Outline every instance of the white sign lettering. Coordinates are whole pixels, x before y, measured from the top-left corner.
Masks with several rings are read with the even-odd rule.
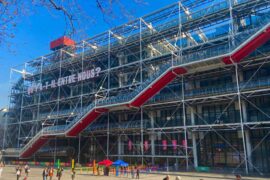
[[[44,84],[40,83],[37,83],[33,82],[29,88],[28,86],[28,93],[29,95],[33,93],[35,93],[39,91],[46,90],[52,88],[60,87],[61,86],[70,84],[90,79],[99,76],[101,69],[102,68],[98,67],[97,68],[89,70],[88,70],[67,76],[58,78],[57,80],[53,80],[45,82]]]

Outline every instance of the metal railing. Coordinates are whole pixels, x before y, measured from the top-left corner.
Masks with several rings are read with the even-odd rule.
[[[224,94],[233,93],[237,93],[237,84],[235,83],[227,83],[218,86],[204,87],[199,88],[190,90],[186,90],[184,94],[185,95],[185,99],[207,96],[212,96]],[[257,89],[268,88],[270,87],[270,77],[266,77],[264,78],[258,79],[250,81],[244,81],[239,83],[239,87],[241,92],[249,91],[253,89]],[[166,94],[159,94],[153,97],[149,102],[149,104],[166,101],[181,100],[182,98],[182,94],[168,93]]]
[[[111,123],[109,124],[109,128],[110,130],[123,129],[131,129],[140,128],[141,126],[141,121],[139,120],[133,120],[135,121],[127,122],[116,123]],[[96,124],[93,124],[86,129],[86,131],[94,131],[103,130],[107,130],[107,123],[98,124],[94,123]],[[150,121],[148,120],[143,120],[143,128],[149,128],[150,126]]]

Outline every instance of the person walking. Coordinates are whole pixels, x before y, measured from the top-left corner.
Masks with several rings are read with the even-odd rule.
[[[135,177],[134,167],[132,167],[131,170],[131,176],[133,180]]]
[[[75,179],[75,175],[76,173],[74,168],[72,168],[71,175],[71,179],[74,180]]]
[[[123,168],[124,167],[120,167],[120,177],[122,177],[124,173]]]
[[[106,167],[104,165],[103,170],[103,175],[106,176]]]
[[[49,178],[49,180],[52,180],[54,172],[54,171],[53,167],[50,167],[48,172]]]
[[[27,180],[30,170],[30,168],[27,163],[24,168],[25,172],[25,175],[24,180]]]
[[[48,168],[44,168],[42,174],[43,180],[47,180],[48,172]]]
[[[106,176],[109,176],[110,168],[108,165],[105,169],[106,169]]]
[[[97,174],[99,177],[100,174],[99,165],[97,168]]]
[[[63,169],[62,167],[61,167],[57,169],[57,174],[58,180],[61,180]]]
[[[128,177],[127,167],[124,167],[124,176]]]
[[[136,179],[139,179],[140,171],[138,167],[136,169]]]
[[[16,168],[16,172],[17,180],[19,180],[21,175],[21,171],[20,168]]]

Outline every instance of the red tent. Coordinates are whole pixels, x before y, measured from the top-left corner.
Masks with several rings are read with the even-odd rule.
[[[98,162],[98,165],[111,166],[113,162],[108,159],[106,159],[100,162]]]

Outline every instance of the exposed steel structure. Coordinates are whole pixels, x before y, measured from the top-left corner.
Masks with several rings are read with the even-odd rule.
[[[267,107],[270,103],[269,89],[270,85],[269,45],[270,33],[270,0],[184,0],[176,3],[150,14],[78,43],[72,43],[58,50],[59,44],[50,47],[56,51],[50,54],[28,62],[12,69],[10,109],[12,110],[6,125],[6,157],[10,158],[8,152],[18,151],[18,158],[55,159],[59,157],[57,148],[70,148],[73,152],[67,150],[61,157],[63,161],[75,156],[79,162],[85,163],[96,159],[100,160],[106,157],[113,159],[120,158],[132,163],[139,163],[155,165],[169,169],[176,170],[183,168],[187,170],[204,166],[215,170],[221,167],[226,171],[264,174],[270,171],[270,163],[264,158],[270,156],[269,132],[270,112]]]

